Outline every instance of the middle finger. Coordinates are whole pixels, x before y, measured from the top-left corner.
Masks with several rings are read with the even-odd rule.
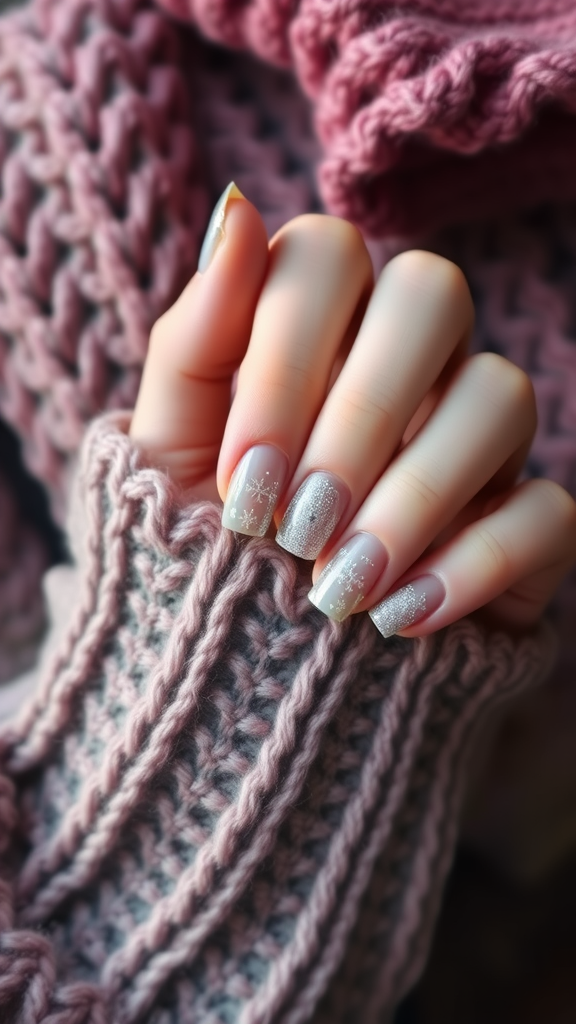
[[[281,503],[276,518],[285,513],[276,538],[279,544],[295,555],[309,559],[316,558],[337,526],[339,533],[361,505],[368,492],[391,459],[412,420],[433,396],[433,392],[443,371],[453,373],[464,358],[473,321],[473,306],[463,273],[448,260],[429,252],[414,250],[400,254],[388,264],[378,280],[350,355],[317,417],[295,475]],[[344,484],[352,497],[339,524],[334,521],[339,510],[335,478]]]

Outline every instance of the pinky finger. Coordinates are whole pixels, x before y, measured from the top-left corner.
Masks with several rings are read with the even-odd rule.
[[[385,637],[398,633],[406,637],[425,636],[479,610],[488,621],[503,628],[527,628],[536,623],[560,582],[576,560],[576,503],[562,487],[550,480],[536,479],[523,482],[499,498],[498,507],[466,528],[413,566],[395,585],[394,590],[368,612],[376,625]]]

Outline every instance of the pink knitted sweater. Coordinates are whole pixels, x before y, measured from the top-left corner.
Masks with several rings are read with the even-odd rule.
[[[219,509],[207,503],[186,504],[177,486],[146,462],[126,435],[151,325],[192,272],[211,201],[232,177],[262,210],[270,230],[305,209],[326,208],[356,220],[369,235],[376,267],[411,237],[454,258],[468,274],[479,314],[474,346],[494,348],[530,371],[541,418],[526,474],[548,475],[576,493],[576,212],[568,207],[442,230],[476,215],[573,195],[576,16],[571,0],[533,3],[355,0],[188,0],[37,0],[0,19],[0,413],[21,443],[23,464],[46,491],[54,523],[65,523],[71,557],[53,568],[46,533],[25,511],[17,476],[0,463],[0,710],[0,1021],[4,1024],[335,1024],[385,1022],[423,968],[454,848],[472,743],[496,708],[539,683],[536,719],[552,721],[553,750],[569,750],[560,779],[549,766],[550,785],[574,786],[571,714],[574,709],[576,574],[567,580],[541,624],[522,638],[485,630],[468,618],[426,639],[383,641],[365,615],[335,625],[307,602],[308,571],[269,540],[242,540],[220,527]],[[468,831],[486,851],[513,847],[514,807],[488,785]],[[531,764],[546,763],[546,737],[531,752]],[[258,56],[216,48],[204,36]],[[194,20],[201,35],[172,17]]]

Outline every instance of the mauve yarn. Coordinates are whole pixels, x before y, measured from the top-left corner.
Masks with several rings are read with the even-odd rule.
[[[232,175],[263,210],[269,227],[318,204],[310,169],[319,152],[294,75],[207,46],[145,0],[39,0],[0,21],[0,365],[2,414],[21,437],[28,466],[50,493],[57,519],[69,518],[75,565],[55,567],[47,576],[49,631],[32,702],[1,728],[0,841],[9,852],[0,881],[0,1007],[9,1024],[186,1024],[190,1021],[282,1024],[375,1021],[392,1009],[422,968],[455,841],[465,757],[475,730],[500,700],[550,675],[557,650],[548,618],[523,641],[484,632],[467,619],[424,641],[381,641],[364,618],[336,627],[306,602],[307,581],[290,558],[267,540],[244,544],[221,529],[214,505],[187,505],[164,474],[147,466],[126,435],[129,413],[109,412],[88,428],[73,496],[67,483],[86,425],[102,410],[132,403],[152,323],[190,273],[212,198]],[[215,40],[250,50],[295,73],[311,100],[324,151],[319,181],[325,202],[374,233],[411,231],[545,195],[573,195],[573,5],[498,5],[499,26],[493,4],[399,3],[214,2],[172,6]],[[575,366],[571,293],[576,262],[576,220],[572,211],[547,222],[495,227],[435,242],[466,268],[478,307],[477,343],[510,353],[534,378],[541,419],[529,472],[542,472],[576,490]],[[553,697],[572,678],[574,575],[555,606],[562,643]],[[29,575],[0,602],[2,622],[13,608],[36,609],[46,547],[32,544]],[[17,579],[26,532],[6,486],[2,563],[6,580]],[[390,251],[388,241],[372,248],[376,262]],[[489,148],[507,137],[515,143],[495,154]],[[533,143],[538,132],[550,142],[541,154]]]

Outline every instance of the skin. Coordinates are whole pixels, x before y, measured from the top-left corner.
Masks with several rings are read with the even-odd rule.
[[[252,444],[274,444],[289,456],[289,477],[275,515],[276,525],[302,480],[312,470],[330,470],[346,482],[353,497],[343,520],[314,565],[313,581],[346,540],[360,529],[376,534],[390,554],[386,570],[356,612],[365,611],[410,578],[432,570],[443,582],[448,596],[438,611],[400,634],[422,637],[471,613],[489,626],[519,633],[534,627],[562,578],[576,561],[576,502],[559,484],[541,479],[517,482],[537,426],[536,402],[530,378],[512,363],[493,353],[468,354],[474,311],[466,279],[454,264],[430,252],[410,251],[393,258],[375,283],[369,255],[360,233],[348,222],[328,216],[306,215],[287,223],[268,244],[262,219],[247,199],[233,198],[226,207],[225,234],[206,270],[194,276],[175,303],[154,325],[130,434],[152,460],[181,483],[189,499],[223,500],[235,466]],[[232,406],[229,399],[237,369],[237,384]]]

